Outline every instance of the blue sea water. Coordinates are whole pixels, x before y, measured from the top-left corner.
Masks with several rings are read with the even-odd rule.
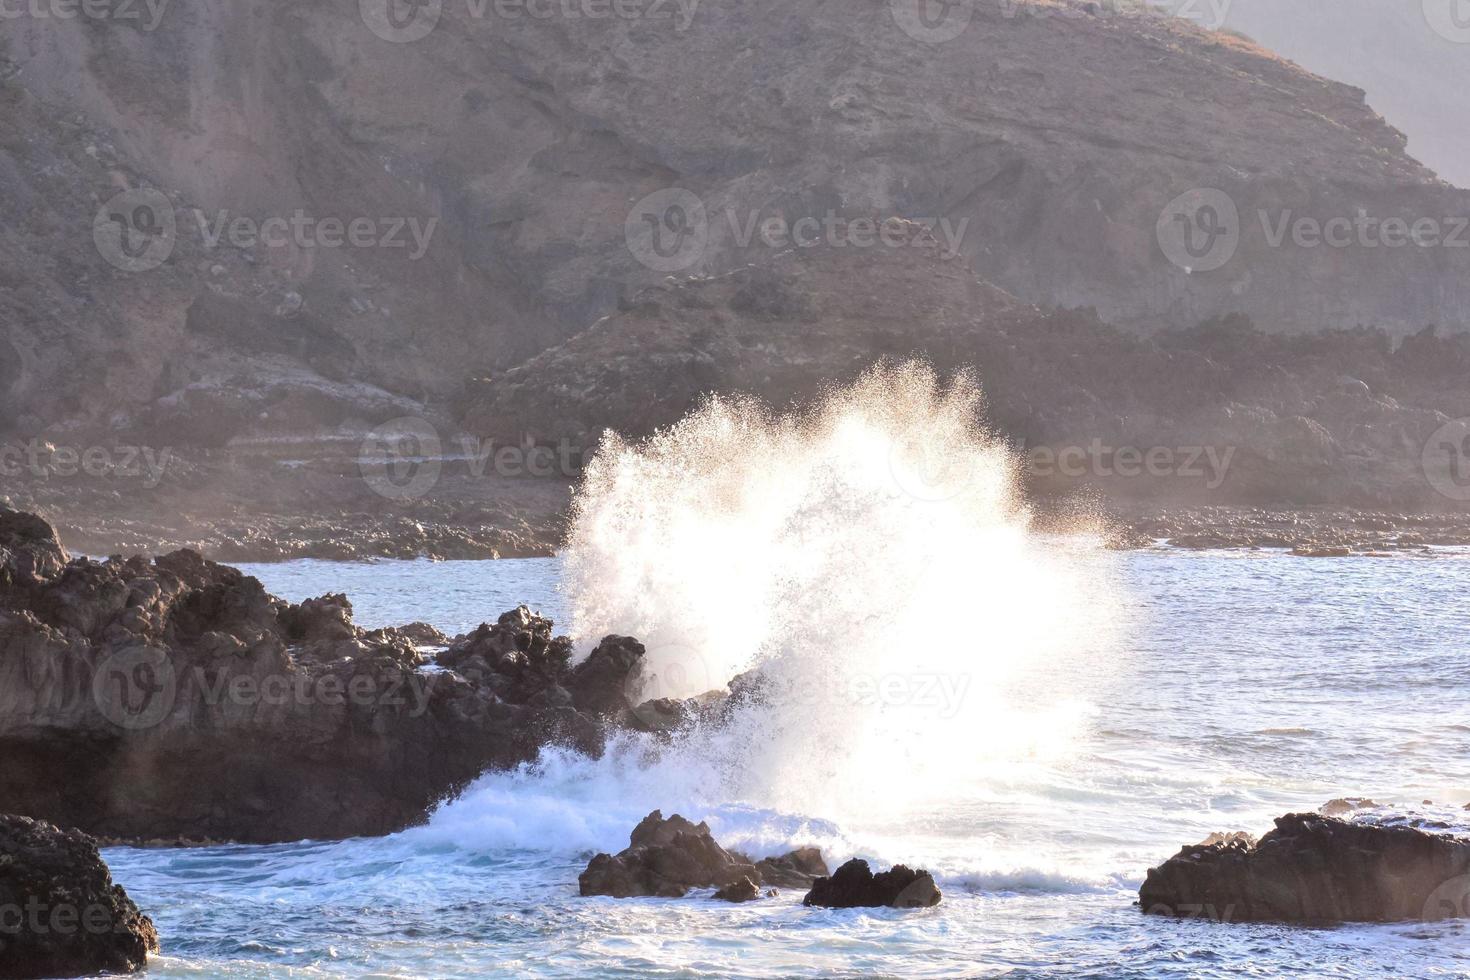
[[[491,774],[423,826],[383,839],[180,850],[108,849],[114,876],[158,924],[164,950],[149,969],[155,977],[803,976],[1210,977],[1470,977],[1470,922],[1307,928],[1144,917],[1133,903],[1146,869],[1214,830],[1269,830],[1271,817],[1349,795],[1457,812],[1470,801],[1470,642],[1464,601],[1470,557],[1450,551],[1428,557],[1304,559],[1277,553],[1189,553],[1163,549],[1117,554],[1096,549],[1080,559],[1122,609],[1120,636],[1106,646],[1006,679],[1006,699],[1066,705],[1053,732],[1045,723],[1026,749],[963,768],[922,807],[894,813],[838,808],[815,791],[799,806],[760,797],[716,799],[644,760],[636,746],[597,762],[558,754],[525,773]],[[633,824],[654,806],[710,821],[719,839],[758,855],[818,841],[834,862],[853,855],[928,865],[945,893],[943,904],[925,911],[808,910],[797,893],[734,907],[697,894],[681,900],[580,899],[575,879],[592,851],[621,849]],[[293,563],[247,567],[272,591],[295,601],[330,591],[349,594],[361,626],[427,621],[454,635],[523,601],[562,621],[569,611],[560,561]],[[934,642],[982,645],[986,637],[934,623]],[[914,753],[980,754],[984,746],[916,744]],[[899,776],[876,763],[869,773],[876,797]],[[821,773],[801,772],[802,786],[821,786]],[[794,770],[820,769],[820,760],[794,760]]]

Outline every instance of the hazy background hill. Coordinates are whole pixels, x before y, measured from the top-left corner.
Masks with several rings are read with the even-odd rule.
[[[1457,186],[1470,187],[1470,111],[1463,93],[1470,76],[1470,5],[1453,0],[1230,0],[1224,26],[1246,33],[1264,45],[1295,60],[1309,70],[1365,88],[1371,105],[1409,136],[1409,152]],[[1433,32],[1427,14],[1437,7],[1446,12],[1459,3],[1466,27],[1463,41],[1457,42]]]
[[[583,330],[665,275],[714,275],[767,260],[776,249],[749,235],[764,219],[944,219],[972,272],[1030,304],[1095,308],[1106,322],[1151,330],[1242,312],[1270,332],[1377,324],[1397,335],[1470,321],[1470,255],[1450,249],[1302,249],[1264,244],[1254,214],[1435,216],[1470,211],[1467,199],[1405,153],[1403,136],[1365,104],[1359,90],[1309,74],[1252,44],[1172,19],[1080,2],[981,0],[957,36],[935,39],[904,20],[904,0],[710,0],[632,20],[496,16],[496,7],[449,1],[423,38],[389,40],[370,29],[358,0],[206,0],[164,7],[157,23],[28,17],[6,22],[0,88],[5,150],[0,199],[12,220],[0,234],[3,427],[29,432],[93,426],[209,445],[244,436],[354,426],[446,404],[468,377],[494,375]],[[1224,189],[1243,215],[1239,251],[1222,269],[1191,273],[1161,252],[1155,225],[1172,198],[1197,187]],[[94,243],[93,220],[121,192],[165,194],[178,234],[162,266],[134,273],[107,263]],[[208,239],[238,217],[259,224],[295,216],[432,226],[423,248],[277,246]],[[673,187],[692,194],[709,217],[701,249],[674,268],[639,261],[626,229],[656,215],[640,201]]]

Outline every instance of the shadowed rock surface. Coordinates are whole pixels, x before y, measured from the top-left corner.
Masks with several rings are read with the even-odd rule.
[[[1282,336],[1245,317],[1223,318],[1146,337],[1110,326],[1089,310],[1048,310],[1029,305],[975,277],[962,263],[917,250],[814,248],[719,277],[652,287],[593,329],[503,373],[470,382],[463,396],[466,425],[480,435],[504,440],[527,434],[545,445],[593,446],[606,428],[635,439],[678,421],[709,394],[749,393],[779,409],[813,401],[829,382],[848,382],[879,359],[927,358],[941,374],[971,369],[986,395],[986,422],[1017,448],[1031,490],[1046,499],[1084,491],[1154,507],[1211,505],[1436,510],[1460,513],[1465,494],[1457,420],[1470,417],[1470,335],[1423,330],[1399,340],[1369,328]]]
[[[778,887],[809,889],[817,878],[827,876],[831,874],[819,849],[812,847],[798,849],[782,856],[763,859],[755,864],[764,884]]]
[[[121,886],[115,884],[93,841],[79,832],[66,830],[22,816],[0,815],[0,908],[6,913],[0,924],[0,979],[17,980],[135,972],[146,968],[148,955],[159,951],[158,935],[151,920],[136,907]]]
[[[942,894],[927,871],[911,869],[904,865],[896,865],[890,870],[874,874],[865,859],[853,859],[843,865],[831,876],[817,879],[804,899],[804,905],[837,908],[871,907],[924,908],[940,904]]]
[[[600,753],[605,729],[631,708],[622,698],[643,651],[634,641],[618,637],[573,667],[569,640],[552,636],[552,622],[520,607],[451,644],[433,671],[417,644],[444,642],[430,627],[365,631],[354,625],[348,598],[334,594],[294,605],[267,594],[258,580],[185,551],[152,559],[68,560],[48,525],[31,516],[0,508],[0,758],[0,797],[9,809],[113,839],[229,840],[255,843],[389,833],[421,820],[427,809],[489,768],[514,767],[553,741]],[[579,711],[577,699],[599,712]]]
[[[727,851],[714,840],[706,822],[695,824],[677,814],[665,819],[657,809],[641,821],[630,836],[630,846],[616,855],[596,854],[578,880],[582,896],[605,895],[616,897],[683,897],[691,888],[718,888],[714,898],[734,902],[755,900],[765,886],[806,887],[817,874],[826,874],[826,866],[818,848],[804,848],[756,862],[736,852]]]
[[[617,855],[597,854],[579,877],[580,894],[584,896],[604,895],[618,898],[639,897],[683,897],[690,889],[711,887],[726,888],[747,878],[758,884],[761,875],[749,861],[724,849],[713,839],[706,823],[695,824],[676,814],[666,819],[656,809],[639,823],[630,836],[630,846]]]
[[[1470,841],[1405,825],[1387,826],[1343,820],[1316,814],[1292,814],[1276,819],[1275,828],[1256,842],[1247,835],[1230,835],[1186,848],[1159,867],[1150,870],[1138,898],[1144,913],[1209,918],[1219,921],[1269,921],[1299,923],[1386,922],[1470,917]]]

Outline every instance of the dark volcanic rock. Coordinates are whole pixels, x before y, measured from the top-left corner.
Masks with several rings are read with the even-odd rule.
[[[922,908],[937,905],[943,896],[928,871],[911,869],[904,865],[897,865],[888,871],[874,874],[865,860],[853,859],[842,866],[830,877],[817,878],[804,900],[805,905],[839,908],[868,907]]]
[[[798,849],[780,857],[762,859],[755,865],[765,884],[781,887],[809,889],[817,878],[829,876],[830,872],[818,848],[807,847]]]
[[[629,847],[615,856],[598,853],[579,877],[580,894],[584,896],[607,895],[619,898],[636,897],[683,897],[691,888],[714,887],[724,889],[748,878],[754,886],[761,881],[760,873],[745,859],[726,850],[713,840],[706,823],[694,824],[677,814],[665,820],[657,809],[643,820],[631,834]]]
[[[142,914],[120,886],[116,886],[94,843],[83,834],[24,817],[0,815],[0,979],[89,976],[100,972],[129,973],[145,968],[148,954],[158,952],[158,937],[151,919]]]
[[[114,840],[169,839],[262,842],[389,833],[421,820],[427,809],[490,768],[510,767],[534,758],[542,746],[556,741],[598,754],[606,726],[621,720],[577,710],[573,690],[598,707],[610,699],[603,685],[618,687],[616,671],[642,655],[637,641],[611,637],[580,671],[570,668],[570,641],[552,636],[552,623],[521,607],[452,644],[431,671],[417,645],[443,637],[422,628],[364,631],[353,625],[349,600],[335,594],[292,605],[268,594],[257,580],[183,550],[163,557],[67,561],[50,528],[37,519],[0,508],[0,799],[12,810]]]
[[[754,900],[760,897],[760,886],[748,876],[743,876],[736,881],[718,890],[714,895],[713,899],[736,903],[741,903]]]
[[[1146,913],[1193,917],[1204,915],[1223,921],[1270,921],[1307,923],[1382,922],[1470,917],[1470,842],[1408,826],[1384,826],[1346,821],[1316,814],[1292,814],[1277,819],[1275,829],[1255,843],[1243,835],[1185,848],[1158,868],[1151,869],[1140,891],[1140,905]]]

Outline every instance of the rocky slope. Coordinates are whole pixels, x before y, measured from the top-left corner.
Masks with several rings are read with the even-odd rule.
[[[468,385],[464,398],[467,426],[493,438],[528,432],[546,443],[594,444],[605,427],[635,438],[679,419],[708,391],[752,393],[779,407],[812,399],[826,382],[850,379],[878,358],[928,357],[942,372],[973,367],[989,399],[988,422],[1018,447],[1033,489],[1055,496],[1093,487],[1116,499],[1167,503],[1454,509],[1470,496],[1457,465],[1457,422],[1470,413],[1463,377],[1470,368],[1470,336],[1442,337],[1429,330],[1397,342],[1381,332],[1354,330],[1295,336],[1270,335],[1239,316],[1146,338],[1112,328],[1090,311],[1049,311],[1030,306],[975,278],[962,262],[919,249],[846,250],[815,248],[786,252],[769,262],[721,276],[651,288],[592,329],[512,370]]]
[[[1183,326],[1220,313],[1246,312],[1271,331],[1376,323],[1397,334],[1467,322],[1465,249],[1270,248],[1254,223],[1254,212],[1429,217],[1465,213],[1467,200],[1405,154],[1403,138],[1365,105],[1361,91],[1315,77],[1248,43],[1175,21],[1072,0],[987,0],[942,44],[903,1],[758,0],[636,5],[634,17],[504,15],[495,4],[427,3],[400,33],[356,1],[206,0],[82,16],[8,19],[0,55],[0,203],[14,219],[0,234],[0,428],[31,433],[69,423],[218,445],[238,436],[356,428],[401,415],[430,413],[468,375],[504,369],[579,331],[664,274],[723,274],[771,251],[758,235],[741,242],[763,218],[941,217],[967,266],[1028,303],[1095,306],[1106,321]],[[1244,217],[1238,254],[1218,271],[1186,273],[1162,252],[1155,228],[1168,201],[1199,186],[1226,190]],[[233,231],[235,219],[288,221],[299,212],[312,221],[369,222],[353,244],[317,225],[271,244]],[[668,209],[670,187],[692,193],[708,224]],[[648,220],[683,244],[658,258]]]
[[[557,741],[596,754],[608,725],[642,726],[627,699],[640,669],[643,647],[629,638],[610,637],[575,665],[569,640],[552,637],[552,622],[519,608],[453,643],[423,624],[368,632],[353,625],[349,600],[336,594],[294,605],[268,595],[257,580],[184,551],[155,559],[70,560],[41,519],[0,508],[0,755],[0,797],[8,810],[113,839],[228,840],[256,843],[388,833],[423,819],[429,808],[491,767],[509,767],[533,758],[544,744]]]

